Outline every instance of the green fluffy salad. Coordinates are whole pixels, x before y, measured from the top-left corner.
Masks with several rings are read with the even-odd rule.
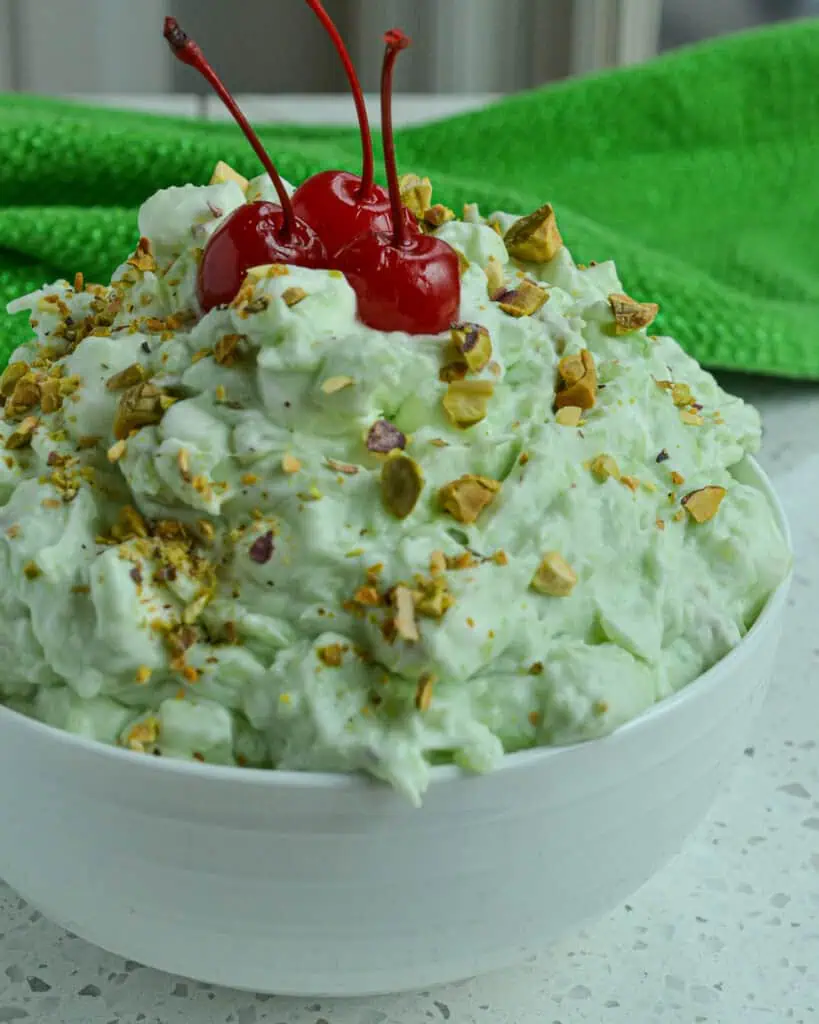
[[[736,646],[790,566],[790,554],[766,497],[735,470],[761,443],[756,410],[725,392],[673,339],[650,334],[657,307],[628,297],[611,262],[579,267],[563,244],[550,206],[526,218],[431,207],[423,187],[406,188],[413,213],[461,256],[461,305],[458,321],[444,335],[418,336],[372,330],[357,317],[356,296],[341,272],[277,265],[253,268],[233,303],[201,315],[196,296],[197,265],[209,236],[247,199],[276,198],[267,176],[247,183],[224,173],[213,185],[165,188],[140,209],[140,244],[106,286],[61,280],[11,304],[10,311],[30,311],[33,334],[2,374],[0,435],[0,698],[10,707],[61,729],[151,755],[265,769],[371,773],[419,802],[438,763],[490,772],[509,751],[599,738],[687,684]]]

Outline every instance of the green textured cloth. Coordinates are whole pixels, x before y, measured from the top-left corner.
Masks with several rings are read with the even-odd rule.
[[[398,152],[401,169],[430,175],[437,199],[459,208],[464,201],[479,201],[483,208],[528,212],[548,199],[554,202],[563,234],[577,261],[616,259],[624,285],[638,299],[659,301],[662,310],[658,328],[674,335],[699,361],[713,366],[819,380],[819,23],[814,20],[698,46],[635,69],[618,71],[514,96],[488,109],[399,132]],[[171,184],[206,181],[217,158],[251,176],[259,171],[251,151],[236,127],[85,108],[49,100],[8,95],[0,99],[0,304],[49,280],[83,270],[87,280],[106,280],[136,240],[136,208],[152,191]],[[359,169],[359,142],[355,131],[285,125],[264,127],[260,133],[285,177],[296,181],[327,166]],[[27,335],[26,318],[0,315],[1,360]]]

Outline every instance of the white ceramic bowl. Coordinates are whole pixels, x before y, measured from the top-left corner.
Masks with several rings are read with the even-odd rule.
[[[192,978],[259,991],[303,995],[359,995],[428,986],[513,964],[626,897],[672,856],[706,811],[746,741],[752,717],[762,703],[775,653],[788,587],[784,582],[739,647],[694,683],[604,739],[564,748],[540,749],[508,756],[499,772],[470,778],[451,768],[438,768],[421,810],[383,786],[359,777],[241,770],[153,759],[80,739],[0,708],[0,875],[47,916],[92,942],[132,959]],[[785,517],[764,473],[749,459],[742,472],[767,493],[787,534]]]

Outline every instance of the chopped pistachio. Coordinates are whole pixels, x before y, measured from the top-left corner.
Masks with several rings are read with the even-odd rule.
[[[136,752],[143,753],[155,743],[159,737],[160,731],[160,721],[154,716],[150,716],[144,720],[136,724],[129,732],[125,742],[129,749]]]
[[[489,399],[494,393],[494,386],[491,381],[481,380],[457,380],[449,383],[446,394],[442,397],[442,404],[451,422],[456,426],[465,429],[475,425],[485,418]]]
[[[445,571],[447,567],[447,561],[444,552],[438,550],[431,552],[430,559],[430,572],[433,577],[439,575]]]
[[[443,365],[439,371],[439,380],[443,383],[462,380],[467,376],[469,369],[467,363],[459,360],[455,360]]]
[[[127,261],[128,265],[132,266],[143,273],[156,271],[157,265],[152,249],[151,240],[144,236],[140,238],[134,253]]]
[[[486,327],[476,323],[464,322],[459,322],[452,325],[451,330],[451,341],[453,345],[463,357],[469,369],[474,372],[478,372],[484,368],[492,357],[492,346],[490,334]]]
[[[300,460],[291,454],[287,453],[282,457],[282,471],[289,474],[297,473],[302,469],[302,464]]]
[[[432,703],[434,684],[436,680],[434,675],[430,673],[424,673],[419,679],[416,691],[415,700],[415,705],[417,710],[422,713],[428,711]]]
[[[109,462],[114,463],[118,462],[124,455],[127,447],[126,440],[121,439],[113,444],[107,451],[107,458]]]
[[[144,382],[128,388],[120,398],[114,421],[114,436],[118,439],[126,439],[132,430],[160,422],[164,411],[161,399],[166,397],[160,389],[150,382]]]
[[[552,551],[545,554],[531,581],[530,586],[539,593],[557,597],[565,597],[570,595],[577,583],[577,575],[563,557],[557,551]]]
[[[409,642],[417,642],[420,638],[415,615],[415,606],[412,592],[406,585],[397,585],[393,592],[393,600],[395,608],[394,624],[397,635]]]
[[[681,486],[685,481],[684,476],[677,471],[671,471],[671,477],[672,483],[677,486]]]
[[[270,299],[267,295],[262,295],[247,301],[243,308],[241,303],[237,304],[235,298],[231,306],[237,305],[240,309],[240,314],[245,319],[249,315],[262,313],[269,307]]]
[[[216,534],[215,529],[212,523],[203,519],[197,520],[197,525],[203,542],[207,545],[211,545],[213,543]]]
[[[587,363],[582,356],[582,352],[587,351],[582,349],[581,353],[564,356],[560,361],[558,367],[558,372],[561,384],[565,387],[570,387],[579,381],[586,375],[588,368]]]
[[[199,593],[196,598],[185,607],[182,614],[182,620],[184,624],[192,625],[198,620],[213,596],[211,592],[206,590]]]
[[[685,383],[674,383],[671,389],[672,399],[675,406],[683,407],[691,405],[695,400],[691,392],[689,385]]]
[[[329,377],[321,384],[321,390],[328,395],[333,394],[346,388],[354,384],[354,378],[344,375]]]
[[[110,391],[117,391],[132,387],[141,383],[146,379],[146,373],[144,367],[139,363],[133,363],[121,371],[113,375],[106,380],[106,389]]]
[[[8,401],[5,410],[7,418],[12,418],[40,403],[41,391],[40,386],[35,376],[31,373],[27,373],[18,379],[11,396]]]
[[[327,467],[334,471],[346,475],[357,475],[359,472],[359,467],[353,464],[346,463],[327,457],[325,460]]]
[[[177,455],[177,464],[181,476],[186,482],[190,482],[191,476],[190,455],[188,449],[183,447],[178,450]]]
[[[490,297],[494,295],[504,288],[505,280],[505,276],[502,263],[494,256],[490,256],[487,264],[484,270],[487,280],[487,290]]]
[[[449,208],[441,204],[435,204],[430,207],[424,212],[423,217],[424,223],[431,228],[435,229],[440,227],[444,224],[455,219],[455,213]]]
[[[556,422],[562,426],[577,427],[581,420],[583,410],[577,406],[567,405],[557,410],[556,417]]]
[[[568,406],[576,406],[585,410],[595,406],[598,383],[596,367],[592,354],[584,348],[579,354],[564,356],[558,364],[559,385],[555,400],[557,410]]]
[[[42,571],[35,561],[27,561],[23,567],[23,572],[27,579],[33,580],[39,577],[42,573]]]
[[[639,479],[633,476],[627,475],[622,475],[619,481],[633,492],[635,492],[639,489],[640,483]]]
[[[244,193],[248,190],[249,183],[248,179],[241,175],[225,162],[220,160],[215,166],[209,182],[210,185],[219,184],[224,184],[231,181],[236,182]]]
[[[321,647],[317,649],[317,654],[320,660],[328,667],[339,667],[342,665],[345,646],[339,643],[335,643]]]
[[[37,427],[39,420],[34,416],[27,416],[19,425],[14,432],[7,437],[4,447],[9,450],[19,449],[28,446]]]
[[[497,302],[501,310],[509,315],[517,318],[532,315],[538,311],[549,299],[549,292],[528,278],[523,278],[515,288],[509,289],[501,289],[491,296],[493,301]]]
[[[214,358],[217,364],[228,367],[235,365],[238,354],[238,348],[243,336],[236,333],[230,333],[219,338],[214,347]]]
[[[284,276],[288,276],[290,272],[290,268],[287,264],[273,263],[274,264],[258,265],[249,269],[246,273],[242,287],[250,286],[254,286],[262,281],[276,277]]]
[[[478,559],[468,550],[463,550],[460,554],[446,557],[446,566],[448,570],[462,571],[476,567],[479,563]]]
[[[621,475],[617,462],[612,456],[605,454],[600,454],[593,459],[589,464],[589,469],[598,481],[603,482],[610,477],[620,481]]]
[[[7,398],[11,396],[18,381],[29,372],[29,364],[23,361],[19,361],[9,364],[0,376],[0,395]]]
[[[446,578],[442,575],[438,574],[429,579],[416,578],[417,588],[413,594],[416,611],[421,615],[432,618],[438,619],[442,618],[448,609],[456,602],[449,590]]]
[[[304,289],[298,286],[294,286],[288,288],[282,292],[282,299],[288,307],[293,307],[299,303],[308,296],[308,292]]]
[[[727,493],[725,487],[710,485],[691,492],[682,499],[682,503],[685,509],[694,521],[699,524],[706,522],[714,517]]]
[[[441,487],[438,494],[440,504],[444,511],[460,522],[470,524],[475,522],[484,508],[491,504],[501,488],[500,481],[473,474],[468,474]]]
[[[432,189],[430,179],[426,177],[422,178],[414,174],[406,174],[399,177],[399,191],[402,204],[419,220],[423,219],[425,214],[431,207]]]
[[[320,501],[323,497],[323,493],[319,488],[312,484],[308,491],[297,492],[297,496],[301,500],[307,502]]]
[[[504,239],[509,255],[515,259],[540,263],[548,262],[556,255],[564,244],[558,228],[553,207],[548,203],[532,213],[518,220],[507,230]]]
[[[55,412],[62,406],[62,396],[60,392],[59,381],[53,378],[49,378],[40,385],[40,402],[42,411],[47,414]]]
[[[624,335],[649,326],[655,319],[659,311],[659,306],[655,303],[640,303],[629,296],[621,293],[611,293],[609,297],[609,303],[615,319],[615,334]]]
[[[149,536],[148,526],[140,513],[132,505],[126,505],[120,509],[117,522],[112,529],[112,535],[117,539],[123,540],[133,537],[145,538]]]
[[[369,584],[360,586],[356,591],[353,597],[355,603],[363,606],[376,607],[382,603],[382,599],[375,585]]]
[[[387,510],[400,519],[406,518],[412,511],[417,503],[424,485],[423,474],[419,465],[410,457],[399,451],[393,451],[384,463],[381,474],[381,491],[383,504]]]
[[[374,422],[367,432],[366,446],[369,451],[379,454],[387,454],[394,450],[406,448],[406,437],[400,430],[387,420],[381,419]]]

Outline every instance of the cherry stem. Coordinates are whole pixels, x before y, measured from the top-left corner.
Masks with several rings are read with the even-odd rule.
[[[361,185],[358,192],[359,199],[370,196],[374,181],[374,166],[373,147],[366,104],[357,73],[345,44],[333,21],[319,0],[306,0],[307,4],[316,15],[330,37],[341,59],[353,96],[360,129],[363,158]]]
[[[193,68],[206,79],[236,121],[270,177],[277,193],[283,213],[283,219],[280,234],[285,241],[291,237],[295,219],[291,202],[280,176],[258,137],[231,95],[205,57],[200,48],[181,28],[175,18],[166,16],[164,26],[164,36],[177,59]]]
[[[392,118],[393,75],[395,63],[399,53],[411,45],[411,39],[399,29],[391,29],[385,35],[386,50],[382,67],[381,86],[381,109],[382,137],[393,224],[393,244],[397,247],[403,247],[407,242],[403,208],[399,190]]]

